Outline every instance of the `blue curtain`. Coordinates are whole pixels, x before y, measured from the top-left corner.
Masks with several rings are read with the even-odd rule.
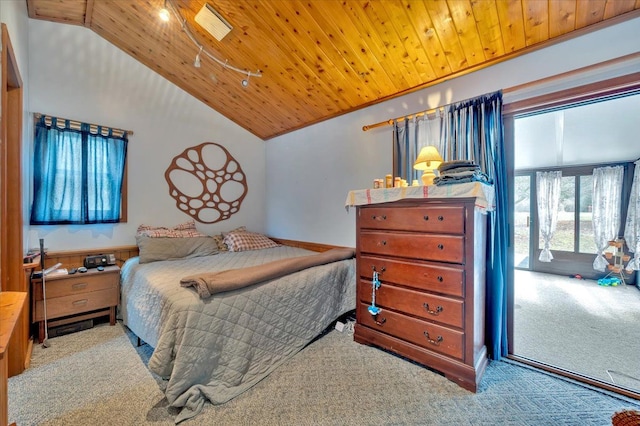
[[[488,350],[492,359],[497,359],[508,354],[507,337],[507,300],[508,216],[507,176],[502,115],[502,92],[497,92],[445,107],[445,116],[441,134],[442,156],[445,161],[458,160],[472,160],[494,181],[496,210],[490,213],[487,264],[486,289],[486,330]]]
[[[409,125],[409,120],[404,120],[400,122],[396,120],[394,123],[394,165],[393,176],[405,179],[409,182],[411,182],[412,170],[411,156],[412,148]]]
[[[41,117],[36,124],[34,150],[34,191],[30,222],[32,225],[114,223],[120,221],[121,197],[128,141],[126,132],[121,136],[115,136],[112,130],[98,126],[97,132],[92,133],[89,124],[82,124],[79,129],[70,127],[70,121],[61,122],[52,117],[50,127],[45,122],[45,117]]]

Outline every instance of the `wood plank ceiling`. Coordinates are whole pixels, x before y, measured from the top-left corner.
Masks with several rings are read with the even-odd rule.
[[[216,57],[239,69],[262,73],[261,77],[250,77],[246,89],[240,82],[248,76],[224,68],[205,55],[201,55],[201,68],[193,64],[199,49],[183,30],[179,18],[174,15],[165,24],[157,16],[166,0],[26,0],[30,18],[85,26],[228,118],[264,140],[461,75],[577,34],[640,15],[640,0],[272,0],[207,0],[234,28],[222,41],[218,41],[193,20],[206,0],[167,0],[186,22],[196,41]]]

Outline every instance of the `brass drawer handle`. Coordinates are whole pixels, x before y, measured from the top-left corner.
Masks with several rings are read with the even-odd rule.
[[[439,313],[443,312],[443,307],[439,305],[440,306],[437,306],[436,310],[430,310],[429,305],[428,303],[423,303],[423,306],[427,312],[428,313],[432,315],[437,316],[439,315]]]
[[[83,289],[87,287],[87,283],[76,283],[72,285],[72,289],[74,290],[78,290]]]
[[[384,266],[382,266],[379,273],[385,272],[386,271],[386,267]],[[372,270],[375,271],[376,271],[376,266],[374,265],[372,265]]]
[[[82,300],[73,301],[72,304],[73,305],[75,306],[86,305],[88,301],[88,299],[80,299]]]
[[[386,215],[372,215],[372,219],[374,220],[383,221],[381,220],[386,220]]]
[[[430,338],[428,331],[424,331],[424,335],[428,342],[432,344],[432,345],[439,346],[442,341],[443,341],[443,337],[439,335],[435,340]]]
[[[378,321],[375,316],[374,318],[374,322],[379,326],[384,326],[382,325],[386,322],[386,318],[382,318],[380,319],[382,320]]]
[[[438,244],[437,248],[441,250],[445,249],[444,248],[444,245],[442,244]]]

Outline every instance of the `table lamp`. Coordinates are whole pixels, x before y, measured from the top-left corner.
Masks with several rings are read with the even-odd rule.
[[[421,150],[414,164],[413,168],[417,170],[423,170],[422,178],[423,185],[432,185],[435,177],[434,169],[435,171],[443,161],[443,159],[434,146],[424,146]]]

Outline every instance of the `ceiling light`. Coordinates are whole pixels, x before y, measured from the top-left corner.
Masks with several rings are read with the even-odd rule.
[[[202,52],[203,48],[201,45],[194,61],[194,67],[199,68],[200,68],[201,65],[200,56]]]
[[[170,18],[170,13],[168,9],[167,10],[166,0],[165,0],[164,7],[159,11],[159,15],[160,19],[164,22],[168,22]]]
[[[242,80],[241,83],[242,87],[245,88],[249,86],[249,79],[251,75],[249,72],[247,75],[247,78]]]

